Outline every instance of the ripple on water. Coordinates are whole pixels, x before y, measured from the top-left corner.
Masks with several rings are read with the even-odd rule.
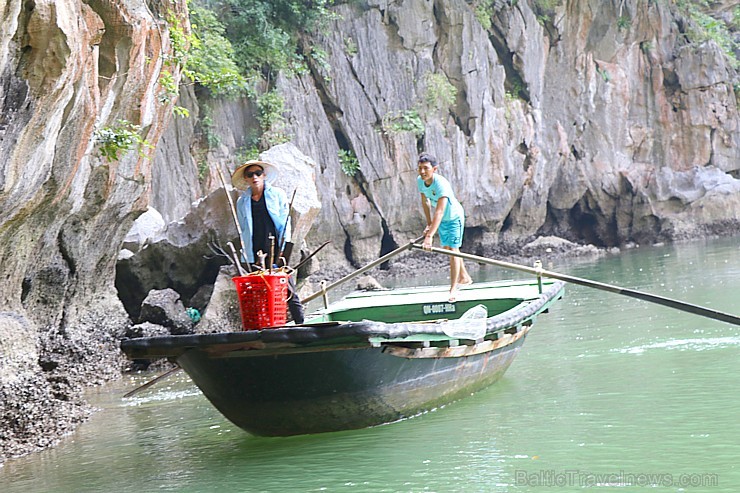
[[[635,346],[615,349],[613,351],[624,354],[642,354],[649,350],[668,350],[691,351],[700,351],[740,347],[740,337],[734,337],[693,338],[685,339],[674,339]]]

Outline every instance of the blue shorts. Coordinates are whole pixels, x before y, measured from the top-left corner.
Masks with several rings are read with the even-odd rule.
[[[462,244],[464,221],[460,219],[456,219],[454,220],[441,222],[438,231],[440,239],[440,243],[442,247],[460,248]]]

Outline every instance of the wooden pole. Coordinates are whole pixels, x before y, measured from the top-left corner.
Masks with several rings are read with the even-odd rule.
[[[123,397],[126,398],[130,397],[148,388],[158,382],[164,379],[181,370],[181,367],[177,366],[160,375],[140,386],[125,394]]]
[[[492,265],[568,282],[634,298],[702,316],[740,326],[740,317],[727,313],[699,306],[673,299],[635,290],[620,287],[586,279],[570,276],[537,268],[532,268],[517,264],[459,252],[432,247],[429,251],[485,264]],[[414,244],[412,248],[423,249],[422,245]]]
[[[376,260],[353,272],[329,285],[324,289],[318,291],[302,299],[302,303],[306,303],[316,298],[342,284],[381,264],[394,256],[410,249],[417,242],[424,238],[422,236],[390,252]]]
[[[251,266],[248,260],[248,257],[242,235],[242,231],[238,219],[235,205],[232,197],[229,191],[222,171],[220,165],[217,165],[217,172],[227,197],[230,207],[231,214],[234,221],[239,238],[241,248],[240,252],[247,261],[247,268],[248,272],[251,272]]]

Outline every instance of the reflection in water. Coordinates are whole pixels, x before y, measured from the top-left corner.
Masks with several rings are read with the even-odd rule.
[[[124,491],[230,492],[235,491],[477,491],[481,492],[576,491],[593,484],[597,475],[620,475],[621,482],[599,482],[601,489],[623,487],[641,492],[649,473],[660,487],[649,491],[680,491],[680,478],[698,483],[685,491],[735,492],[740,480],[737,410],[740,406],[740,335],[737,327],[621,296],[569,284],[565,298],[538,321],[508,373],[499,383],[470,397],[412,419],[370,429],[318,435],[283,438],[261,438],[248,435],[222,418],[181,373],[130,399],[120,399],[124,393],[149,379],[151,375],[125,379],[92,392],[91,399],[102,410],[54,449],[6,463],[0,470],[0,489],[3,493]],[[670,297],[736,314],[740,279],[740,252],[735,238],[714,241],[634,250],[606,259],[560,262],[547,269]],[[485,266],[475,274],[477,280],[520,277],[516,274]],[[432,282],[447,284],[443,273]]]

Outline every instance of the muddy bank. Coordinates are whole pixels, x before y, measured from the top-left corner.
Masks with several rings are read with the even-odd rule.
[[[78,325],[40,330],[37,337],[26,337],[29,332],[37,330],[31,321],[10,312],[0,312],[0,355],[23,355],[15,358],[0,357],[0,374],[2,382],[0,389],[0,464],[7,459],[43,449],[56,444],[59,439],[72,432],[95,411],[82,399],[85,388],[120,378],[121,372],[128,364],[118,347],[125,326],[130,323],[115,300],[111,298],[109,303],[104,302],[94,310],[100,315],[88,317]]]

